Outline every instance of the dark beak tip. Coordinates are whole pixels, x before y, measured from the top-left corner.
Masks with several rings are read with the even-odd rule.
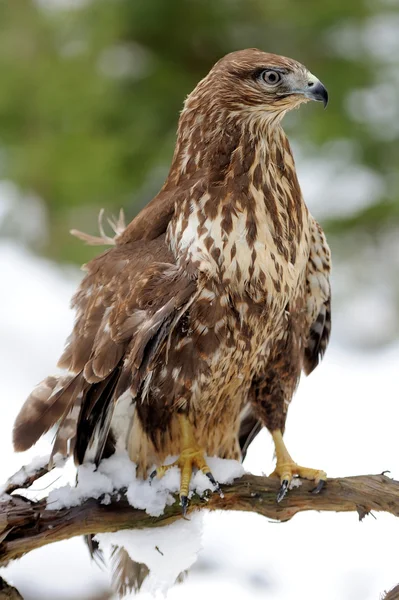
[[[317,101],[323,102],[324,109],[325,108],[326,108],[328,104],[329,98],[327,90],[322,83],[318,83],[316,87],[312,90],[312,94],[313,98]]]

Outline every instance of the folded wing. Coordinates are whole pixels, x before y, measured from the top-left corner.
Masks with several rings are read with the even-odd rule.
[[[100,459],[106,444],[115,404],[127,392],[134,401],[169,333],[176,314],[191,300],[196,291],[196,283],[177,267],[164,242],[164,235],[154,240],[129,243],[111,248],[85,266],[87,273],[71,304],[76,310],[76,324],[58,364],[67,373],[59,377],[48,377],[32,392],[17,417],[14,429],[14,446],[17,451],[26,450],[54,425],[59,423],[53,451],[65,454],[74,452],[76,461],[81,463],[90,447],[96,462]]]

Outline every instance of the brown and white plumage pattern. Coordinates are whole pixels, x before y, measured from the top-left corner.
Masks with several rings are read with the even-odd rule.
[[[176,414],[184,412],[193,424],[197,441],[207,454],[239,459],[263,424],[271,431],[284,428],[288,407],[303,370],[310,374],[324,354],[330,334],[330,253],[323,232],[308,211],[301,194],[290,145],[280,124],[285,113],[310,98],[326,100],[326,91],[317,79],[294,60],[248,49],[223,57],[188,97],[180,118],[176,147],[169,176],[158,196],[112,241],[116,244],[85,266],[86,275],[72,303],[77,321],[58,365],[66,371],[60,378],[48,378],[34,390],[22,409],[15,424],[14,441],[17,450],[25,450],[53,425],[59,423],[54,449],[63,453],[74,450],[76,461],[99,460],[119,444],[127,448],[143,476],[154,462],[160,464],[168,454],[180,453]],[[266,78],[271,71],[277,83]]]

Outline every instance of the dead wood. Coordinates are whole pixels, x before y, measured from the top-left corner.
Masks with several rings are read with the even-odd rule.
[[[384,596],[382,600],[399,600],[399,585],[396,586],[388,592]]]
[[[113,496],[109,504],[103,504],[100,500],[88,499],[79,506],[57,510],[52,510],[46,506],[46,498],[34,502],[19,494],[15,494],[13,486],[7,488],[8,494],[0,498],[0,564],[4,564],[42,546],[81,535],[116,531],[124,529],[149,528],[166,525],[181,518],[181,509],[177,497],[174,505],[166,507],[164,514],[159,517],[153,517],[129,505],[122,490]],[[387,512],[399,517],[399,482],[382,474],[329,479],[325,488],[318,494],[311,493],[314,484],[303,481],[301,486],[292,489],[279,505],[275,499],[280,484],[276,479],[248,474],[230,484],[222,486],[224,497],[214,494],[206,500],[195,495],[191,501],[188,513],[202,509],[213,510],[230,510],[254,512],[277,521],[287,521],[299,512],[313,510],[317,511],[350,512],[357,513],[359,519],[372,512]],[[35,476],[30,476],[22,487],[28,487],[43,473],[43,469]],[[393,589],[385,598],[389,600],[396,598]]]

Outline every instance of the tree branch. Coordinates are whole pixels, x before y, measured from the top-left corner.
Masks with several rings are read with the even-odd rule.
[[[2,497],[0,505],[0,563],[4,564],[42,546],[76,536],[116,531],[124,529],[147,528],[166,525],[182,517],[178,500],[171,506],[166,507],[164,514],[159,517],[150,517],[144,511],[135,509],[128,504],[124,494],[113,496],[110,504],[102,504],[100,500],[89,499],[79,506],[54,511],[46,508],[46,499],[33,501],[16,494]],[[191,500],[189,512],[205,508],[209,510],[233,510],[253,512],[278,521],[287,521],[299,512],[308,510],[346,512],[357,512],[360,519],[372,511],[377,512],[384,511],[399,517],[399,483],[382,474],[329,479],[325,488],[317,495],[310,493],[314,484],[303,481],[301,486],[292,489],[279,505],[275,499],[280,484],[276,479],[251,475],[246,475],[229,486],[223,486],[224,498],[214,494],[206,501],[195,495]]]
[[[383,600],[399,600],[399,585],[397,585],[397,586],[388,592],[386,594],[382,599]]]

